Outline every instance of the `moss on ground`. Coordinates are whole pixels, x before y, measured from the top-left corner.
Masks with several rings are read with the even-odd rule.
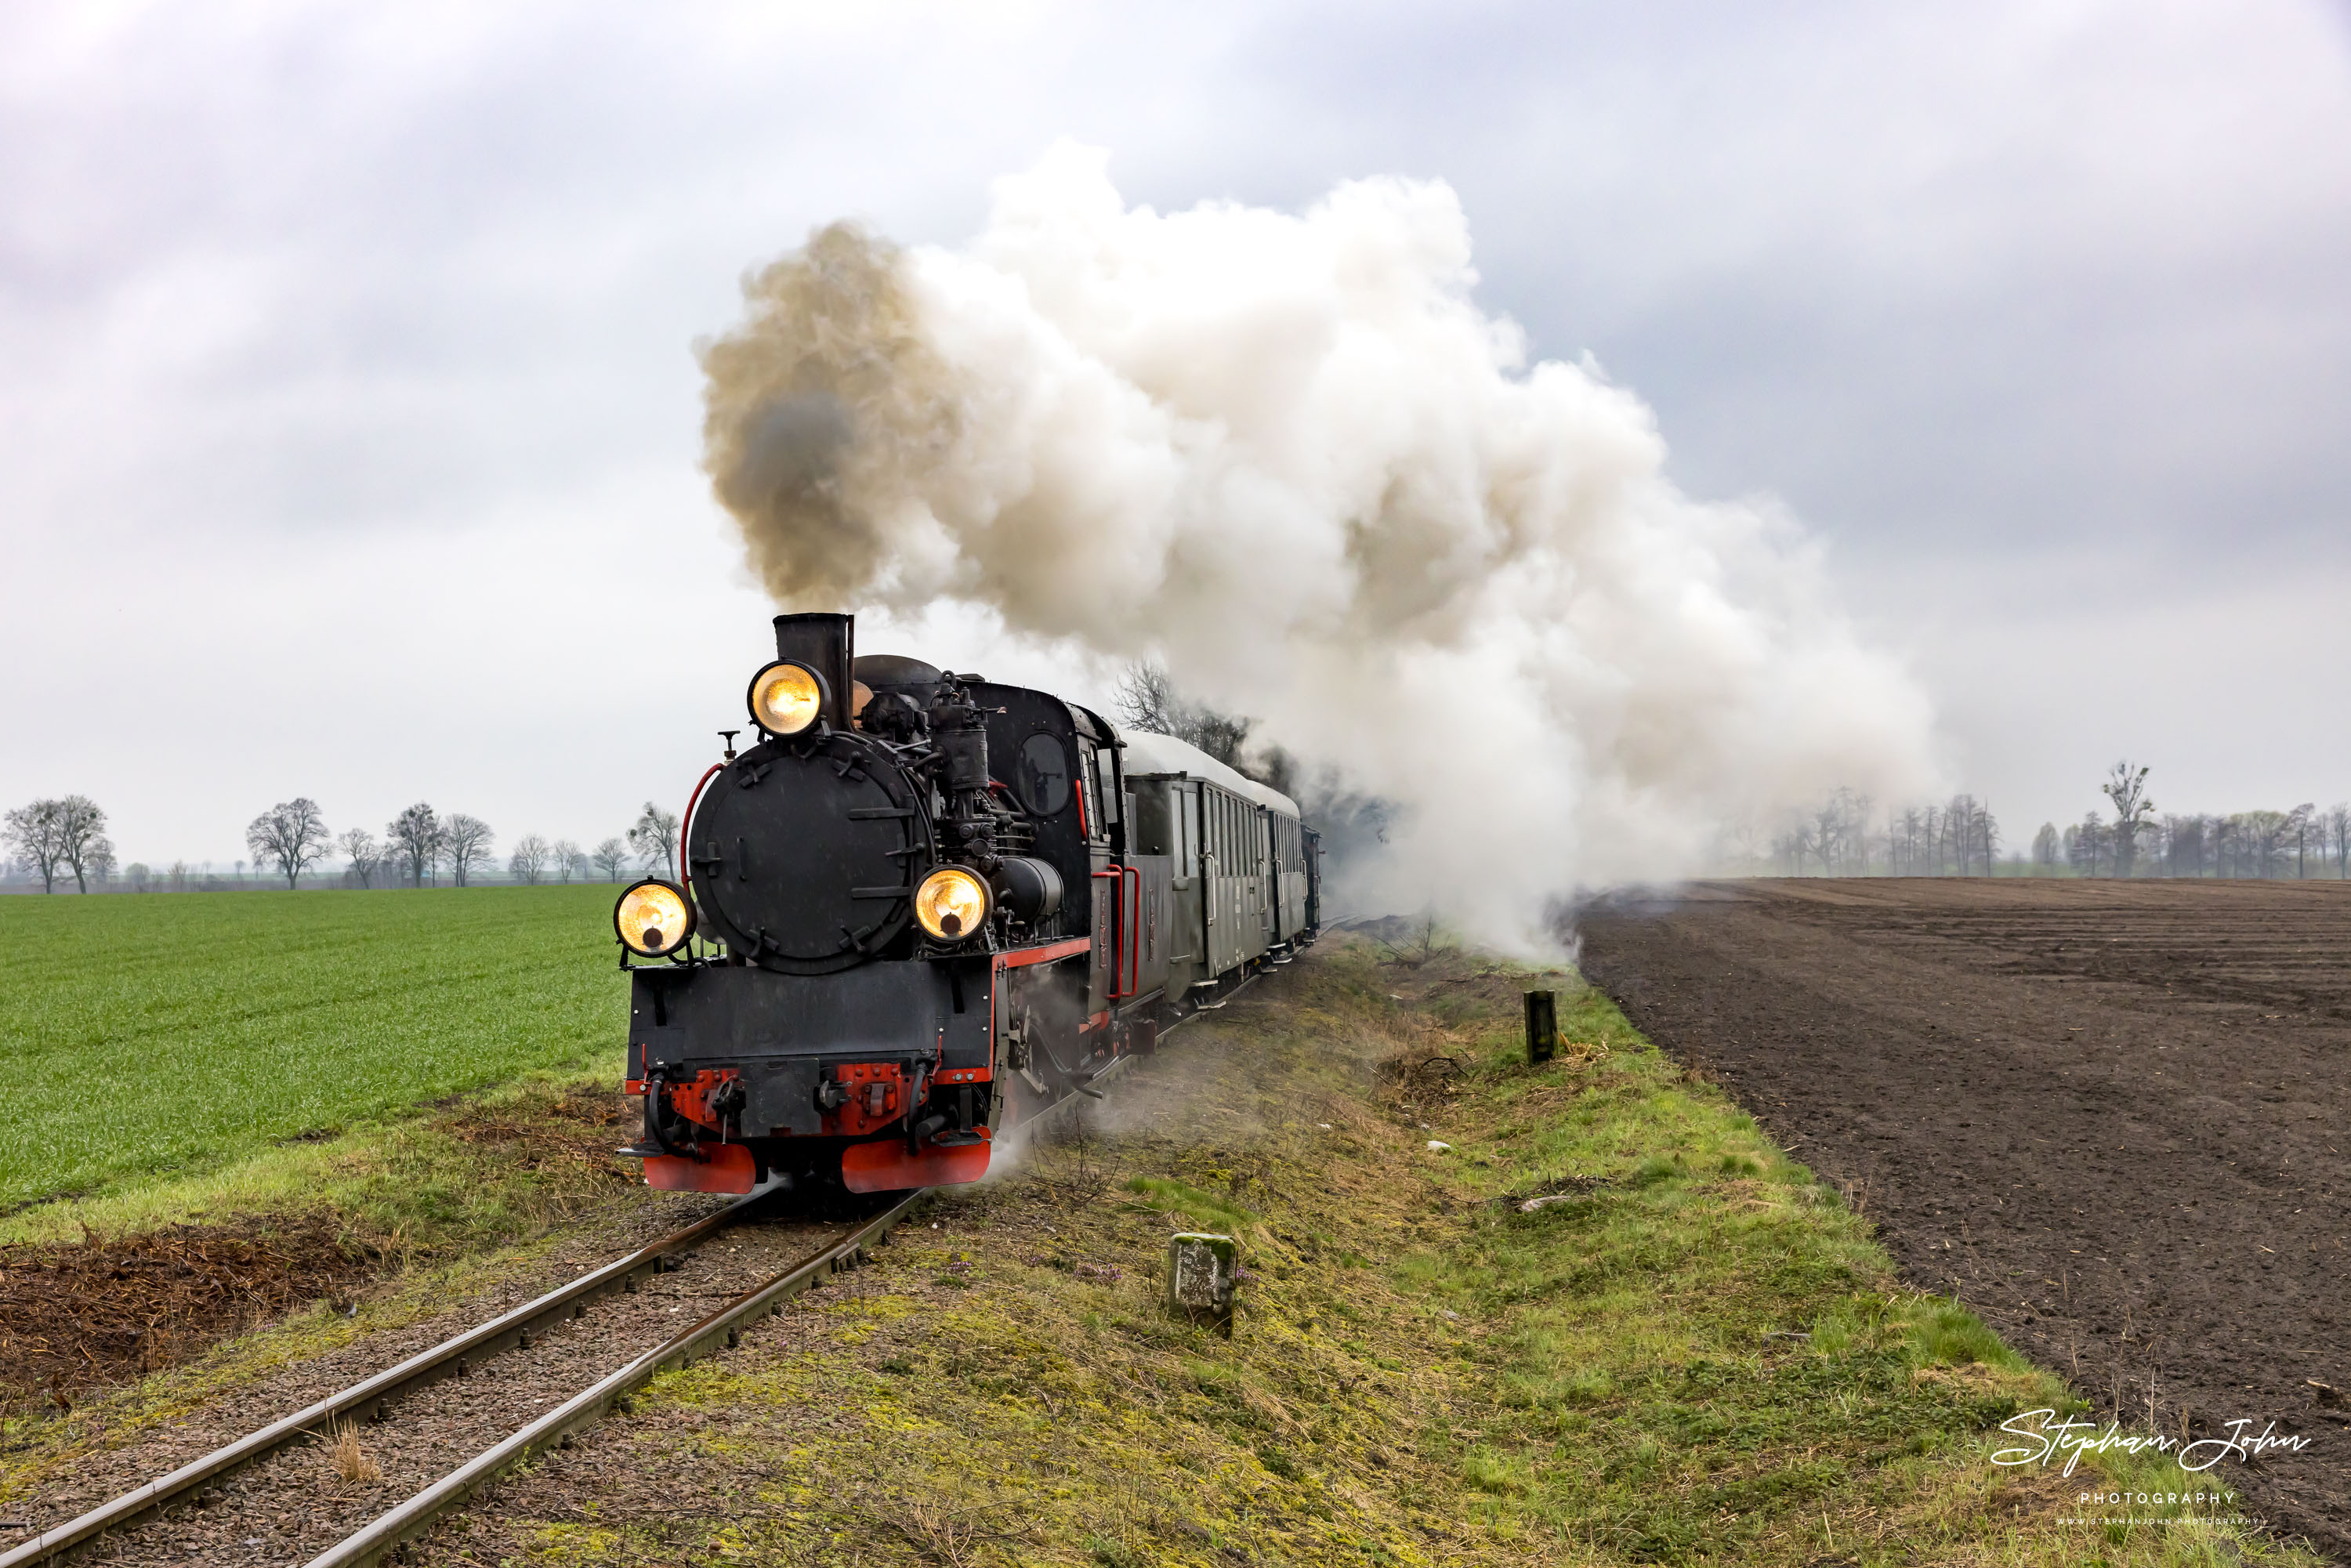
[[[870,1267],[810,1296],[729,1355],[659,1380],[633,1417],[542,1467],[439,1544],[446,1560],[546,1563],[2181,1563],[2305,1561],[2192,1509],[2140,1509],[2166,1524],[2075,1524],[2081,1493],[2195,1481],[2158,1464],[2085,1462],[2071,1479],[1991,1465],[1996,1426],[2022,1409],[2080,1405],[1951,1300],[1903,1290],[1866,1226],[1708,1083],[1677,1071],[1598,996],[1562,975],[1337,937],[1225,1010],[1190,1024],[1079,1125],[999,1181],[946,1194]],[[1157,1305],[1165,1237],[1204,1228],[1239,1237],[1249,1273],[1231,1339],[1171,1319]],[[1531,982],[1558,986],[1568,1050],[1536,1071],[1521,1061],[1518,994]]]

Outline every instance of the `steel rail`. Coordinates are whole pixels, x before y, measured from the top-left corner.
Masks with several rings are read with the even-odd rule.
[[[700,1245],[772,1194],[772,1190],[750,1194],[697,1222],[250,1434],[55,1528],[46,1530],[0,1555],[0,1568],[16,1568],[60,1560],[107,1533],[129,1527],[210,1483],[216,1482],[295,1442],[322,1439],[338,1421],[377,1416],[394,1399],[450,1376],[465,1375],[480,1361],[520,1344],[548,1322],[583,1314],[590,1301],[632,1287],[637,1274],[658,1270],[665,1257]]]
[[[518,1430],[313,1559],[306,1568],[369,1568],[396,1554],[442,1516],[461,1506],[506,1471],[561,1441],[568,1434],[594,1422],[657,1374],[737,1343],[741,1324],[757,1316],[778,1312],[786,1300],[854,1262],[869,1244],[874,1244],[932,1194],[931,1189],[918,1189],[842,1239],[741,1295]]]

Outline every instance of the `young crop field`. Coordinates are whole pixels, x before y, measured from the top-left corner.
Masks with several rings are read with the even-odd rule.
[[[0,1127],[0,1212],[57,1195],[93,1191],[152,1171],[196,1169],[537,1069],[584,1066],[604,1052],[617,1059],[625,1026],[625,988],[613,970],[609,885],[539,888],[0,898],[0,1062],[10,1089]]]

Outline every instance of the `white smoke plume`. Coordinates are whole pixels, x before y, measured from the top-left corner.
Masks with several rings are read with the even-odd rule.
[[[841,224],[747,280],[746,321],[701,348],[707,382],[706,460],[718,497],[741,524],[752,570],[787,608],[921,610],[952,601],[986,609],[1016,635],[1163,663],[1185,692],[1259,722],[1291,754],[1397,804],[1389,857],[1358,906],[1411,911],[1433,904],[1489,941],[1539,943],[1546,903],[1575,887],[1699,870],[1729,825],[1848,786],[1890,799],[1938,784],[1929,703],[1899,662],[1857,639],[1800,529],[1765,508],[1693,502],[1662,476],[1666,451],[1648,407],[1587,364],[1529,363],[1520,330],[1478,307],[1466,217],[1447,185],[1386,178],[1344,183],[1302,214],[1216,203],[1165,215],[1123,202],[1099,153],[1062,144],[1029,172],[999,182],[986,230],[962,248],[899,247]]]

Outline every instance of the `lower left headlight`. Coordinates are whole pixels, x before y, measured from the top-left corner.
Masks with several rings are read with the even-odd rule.
[[[647,957],[664,956],[681,949],[695,932],[695,915],[693,903],[681,887],[661,879],[646,879],[626,889],[616,904],[614,921],[617,936],[630,951]]]

